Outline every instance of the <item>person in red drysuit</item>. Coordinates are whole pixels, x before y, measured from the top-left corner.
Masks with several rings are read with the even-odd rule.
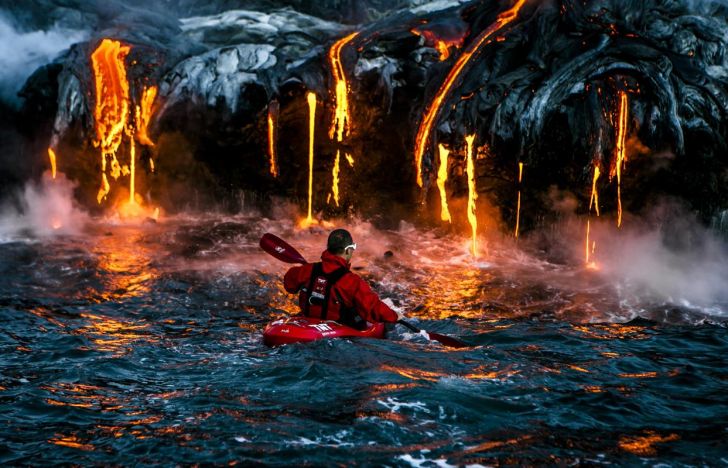
[[[328,320],[333,320],[357,328],[364,328],[367,322],[395,322],[404,317],[404,313],[396,311],[380,300],[367,283],[357,275],[350,271],[350,262],[356,247],[351,234],[343,229],[336,229],[329,234],[327,248],[321,255],[321,262],[292,267],[284,276],[284,286],[287,292],[299,294],[299,305],[303,315]]]

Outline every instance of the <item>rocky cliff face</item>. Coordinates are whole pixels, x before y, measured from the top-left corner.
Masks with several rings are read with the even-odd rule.
[[[424,217],[434,217],[439,197],[436,185],[439,143],[449,147],[447,195],[455,201],[466,196],[465,135],[476,134],[476,187],[509,224],[514,216],[518,162],[525,165],[524,198],[529,204],[524,223],[532,226],[551,209],[548,195],[555,188],[575,194],[580,212],[588,211],[595,166],[603,173],[597,184],[606,213],[617,210],[616,165],[621,146],[627,162],[620,162],[620,192],[625,210],[637,213],[664,196],[679,197],[708,220],[728,207],[726,159],[726,111],[728,104],[728,6],[721,1],[638,0],[525,2],[506,23],[494,27],[517,2],[438,1],[434,2],[332,2],[251,2],[240,10],[235,2],[216,2],[200,8],[192,2],[161,2],[151,10],[135,4],[38,3],[35,8],[15,7],[11,10],[28,24],[40,25],[40,10],[71,27],[89,27],[90,40],[76,44],[53,65],[56,74],[39,71],[24,85],[25,116],[33,105],[43,107],[37,133],[25,132],[59,150],[59,168],[80,182],[80,197],[92,206],[98,183],[99,157],[94,155],[94,83],[89,57],[103,38],[114,38],[132,47],[126,60],[131,100],[138,104],[144,89],[153,85],[160,89],[148,130],[156,145],[141,145],[143,195],[171,209],[224,200],[234,209],[241,189],[263,197],[278,195],[304,200],[308,175],[308,110],[305,94],[312,90],[318,97],[314,170],[316,183],[315,208],[332,213],[352,208],[371,214],[382,213],[382,200],[406,213],[417,207]],[[340,140],[329,135],[336,105],[336,73],[331,56],[332,45],[354,32],[358,33],[339,50],[339,61],[349,85],[350,132]],[[418,187],[415,142],[422,133],[424,115],[441,96],[421,157],[422,188]],[[274,116],[278,176],[270,169],[268,116]],[[336,177],[340,186],[340,206],[332,202],[332,186]],[[37,144],[24,157],[44,158]],[[443,84],[452,78],[452,88],[443,91]],[[40,124],[51,119],[52,132]],[[626,122],[620,138],[619,121]]]

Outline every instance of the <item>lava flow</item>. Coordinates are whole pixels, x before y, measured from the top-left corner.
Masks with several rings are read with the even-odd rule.
[[[448,207],[447,201],[446,186],[445,186],[448,176],[448,160],[449,150],[445,148],[441,143],[439,149],[440,163],[438,172],[437,183],[440,192],[441,204],[441,220],[444,221],[451,222],[451,216]]]
[[[597,216],[600,216],[599,205],[599,201],[597,187],[597,182],[600,176],[600,170],[599,165],[595,163],[594,168],[591,196],[590,198],[589,211],[594,207]]]
[[[317,100],[316,98],[316,94],[312,92],[308,92],[307,99],[309,110],[309,168],[308,191],[308,212],[305,222],[309,225],[313,223],[312,210],[313,175],[314,151],[315,118]]]
[[[468,204],[467,215],[472,231],[472,252],[473,256],[477,256],[477,225],[476,204],[477,194],[475,180],[475,170],[473,152],[473,145],[475,137],[475,133],[471,135],[466,136],[467,150],[467,161],[468,191]]]
[[[341,52],[343,48],[358,35],[358,32],[354,32],[336,42],[331,48],[328,53],[331,68],[335,82],[335,112],[329,132],[329,136],[332,140],[336,135],[336,141],[341,142],[344,136],[348,136],[350,129],[350,117],[348,99],[348,85],[344,69],[341,60]]]
[[[55,179],[57,174],[57,160],[55,152],[52,148],[49,147],[47,151],[48,151],[49,160],[51,169],[51,174],[53,179]]]
[[[520,216],[521,202],[521,187],[523,171],[523,162],[518,162],[519,169],[518,180],[519,188],[517,198],[517,211],[515,231],[515,238],[519,237]]]
[[[91,56],[95,82],[95,98],[94,114],[96,134],[94,145],[101,148],[101,156],[102,184],[97,196],[97,202],[101,203],[111,189],[106,175],[107,157],[111,156],[111,176],[116,179],[120,176],[121,170],[116,156],[116,152],[121,144],[129,117],[129,84],[126,76],[125,59],[131,50],[130,46],[108,39],[104,39]]]
[[[136,127],[137,139],[141,144],[149,146],[155,146],[148,135],[148,127],[153,110],[153,106],[157,95],[158,90],[156,86],[152,86],[144,89],[142,93],[141,106],[136,106]]]
[[[279,111],[279,106],[278,101],[273,100],[269,105],[267,118],[268,138],[268,147],[270,166],[270,172],[273,177],[278,177],[277,157],[276,150],[276,122]]]
[[[335,138],[337,142],[342,142],[345,136],[349,135],[351,116],[349,110],[348,95],[349,87],[343,65],[341,61],[341,55],[342,49],[358,35],[358,32],[354,32],[334,43],[330,49],[328,54],[330,65],[335,83],[335,109],[329,133],[331,139]],[[337,154],[332,175],[332,190],[333,196],[336,206],[339,206],[339,192],[340,150],[337,150]],[[353,167],[353,160],[347,153],[347,158]]]
[[[617,178],[617,191],[618,213],[617,226],[621,228],[622,218],[621,187],[621,171],[626,162],[626,148],[625,143],[627,130],[628,116],[628,98],[626,93],[623,91],[619,93],[620,99],[620,103],[616,149],[615,163],[610,172],[610,178],[614,178],[615,173]]]
[[[417,133],[415,151],[416,179],[419,187],[423,187],[422,170],[421,165],[425,150],[429,141],[432,128],[451,89],[472,57],[487,40],[491,36],[516,18],[526,0],[517,0],[512,8],[500,14],[495,22],[480,34],[462,53],[450,71],[425,113]]]
[[[333,179],[332,190],[333,196],[336,206],[339,206],[339,194],[338,187],[340,167],[340,150],[337,150],[334,166],[332,172],[332,181]]]

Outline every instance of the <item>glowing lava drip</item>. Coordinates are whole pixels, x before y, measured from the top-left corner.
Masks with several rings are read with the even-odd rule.
[[[315,116],[317,100],[315,93],[309,92],[307,95],[307,100],[309,108],[309,169],[308,192],[308,213],[305,222],[309,225],[313,223],[312,212],[313,173],[314,151]]]
[[[51,168],[51,174],[53,179],[56,179],[57,171],[57,166],[56,155],[53,149],[49,147],[47,151],[48,151],[49,160]]]
[[[335,112],[328,136],[333,139],[335,135],[338,142],[343,141],[343,136],[348,136],[350,129],[350,118],[348,100],[348,84],[346,80],[345,72],[341,60],[341,52],[344,46],[355,38],[359,32],[355,32],[341,39],[334,44],[329,51],[329,58],[331,67],[335,82],[335,95],[336,101]]]
[[[588,269],[597,269],[598,267],[592,257],[596,249],[596,241],[593,241],[590,248],[590,219],[588,218],[587,222],[585,246],[585,263]],[[597,183],[600,176],[600,169],[598,163],[595,161],[591,195],[589,207],[589,212],[590,214],[593,206],[598,217],[600,216]]]
[[[467,150],[467,167],[466,167],[468,179],[468,199],[467,216],[472,229],[472,252],[473,256],[477,256],[477,226],[476,203],[477,195],[475,181],[475,170],[473,154],[473,146],[475,135],[466,136]]]
[[[628,99],[626,93],[623,91],[619,93],[620,99],[620,105],[616,146],[616,162],[610,173],[610,180],[616,173],[617,179],[617,191],[618,213],[617,226],[621,228],[622,218],[621,187],[621,171],[626,162],[626,148],[625,143],[627,130],[628,112]]]
[[[442,144],[438,145],[439,149],[440,164],[438,172],[437,183],[440,192],[441,206],[441,220],[444,221],[451,222],[451,216],[448,207],[447,201],[446,186],[445,186],[448,176],[448,162],[449,150],[445,148]]]
[[[136,120],[137,138],[141,144],[149,146],[154,146],[154,144],[149,137],[147,132],[153,109],[153,105],[157,95],[158,90],[156,86],[151,86],[153,87],[145,88],[142,93],[141,106],[136,106]]]
[[[90,57],[94,73],[96,97],[94,112],[96,135],[94,145],[101,148],[101,154],[102,184],[97,196],[97,201],[99,205],[111,190],[106,174],[107,156],[111,156],[111,176],[117,179],[121,172],[116,156],[116,152],[121,144],[129,116],[129,84],[127,80],[124,61],[131,48],[118,41],[104,39]]]
[[[268,138],[268,147],[270,166],[270,172],[274,177],[278,177],[278,173],[276,149],[276,118],[278,109],[278,105],[277,101],[273,101],[269,106],[267,118]]]
[[[442,106],[454,84],[472,57],[486,41],[488,38],[515,19],[526,0],[517,0],[515,5],[510,9],[500,14],[494,23],[485,30],[465,49],[449,72],[444,82],[440,87],[431,104],[425,113],[417,133],[415,151],[416,179],[419,187],[423,187],[422,170],[422,161],[432,128],[439,115]]]
[[[521,189],[520,191],[522,181],[523,169],[523,162],[518,162],[519,170],[518,181],[519,187],[517,199],[517,211],[515,231],[514,235],[515,235],[516,240],[519,236],[520,215],[521,201]]]
[[[345,136],[349,135],[351,118],[349,110],[348,94],[349,88],[341,58],[341,50],[358,35],[358,32],[354,32],[333,44],[328,53],[329,60],[335,84],[335,109],[329,133],[331,139],[335,138],[337,142],[342,142]],[[340,157],[342,157],[338,149],[332,173],[332,193],[335,204],[339,207],[339,189]],[[350,165],[353,166],[353,158],[347,153],[346,158]]]

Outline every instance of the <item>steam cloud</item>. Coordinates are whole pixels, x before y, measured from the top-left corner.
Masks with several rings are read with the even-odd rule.
[[[631,297],[641,304],[652,303],[656,308],[652,313],[661,307],[666,310],[673,306],[716,317],[728,318],[728,248],[725,243],[684,209],[664,205],[657,208],[650,221],[642,226],[617,230],[612,223],[599,225],[595,230],[598,248],[597,259],[604,274],[613,279],[626,302],[631,302]],[[641,311],[634,311],[641,316]]]
[[[17,93],[31,74],[39,67],[50,62],[71,45],[86,39],[88,35],[87,31],[72,30],[55,27],[47,31],[20,32],[14,27],[10,19],[0,15],[0,99],[8,103],[17,104],[18,100]]]
[[[78,209],[73,197],[74,184],[61,173],[53,180],[47,171],[39,183],[29,182],[26,186],[19,201],[19,208],[7,207],[0,209],[0,241],[4,242],[25,235],[31,235],[43,237],[62,234],[75,234],[79,233],[88,219],[86,213]]]

